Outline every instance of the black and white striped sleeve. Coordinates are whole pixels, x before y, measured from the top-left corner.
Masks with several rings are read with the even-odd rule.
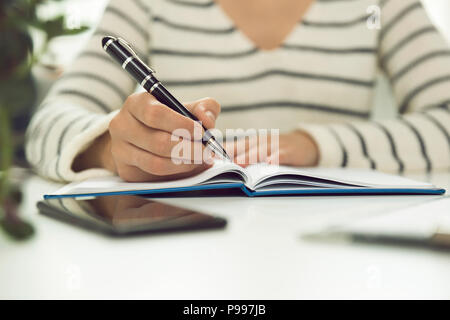
[[[325,126],[306,126],[306,130],[316,139],[321,155],[320,165],[327,166],[369,167],[391,172],[445,170],[450,169],[450,51],[448,45],[431,21],[419,0],[387,0],[381,2],[381,16],[382,26],[379,36],[379,64],[388,77],[399,108],[397,118],[388,120],[355,122]]]
[[[122,105],[127,96],[133,92],[136,86],[134,82],[124,74],[120,67],[111,60],[101,47],[101,39],[106,35],[119,36],[126,39],[132,43],[142,57],[148,57],[149,47],[149,10],[141,0],[124,1],[120,0],[111,0],[105,10],[103,18],[84,49],[69,68],[55,84],[48,96],[33,117],[27,132],[26,154],[28,160],[39,174],[45,177],[60,181],[72,181],[109,173],[102,169],[92,169],[81,172],[73,172],[72,167],[73,161],[77,155],[88,147],[93,141],[107,130],[110,121]]]

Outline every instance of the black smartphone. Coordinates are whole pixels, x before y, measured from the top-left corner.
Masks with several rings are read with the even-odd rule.
[[[40,213],[55,219],[90,230],[113,236],[124,236],[148,233],[162,233],[180,231],[220,229],[225,227],[227,223],[225,219],[147,199],[139,196],[115,195],[92,198],[67,198],[49,199],[38,202],[37,206]]]

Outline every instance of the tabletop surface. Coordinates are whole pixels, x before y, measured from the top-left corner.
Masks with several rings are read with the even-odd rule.
[[[450,251],[440,251],[421,248],[357,244],[348,242],[327,243],[308,241],[302,235],[331,225],[342,224],[378,214],[387,214],[396,210],[439,200],[439,209],[450,212],[450,198],[443,196],[354,196],[245,198],[241,197],[219,198],[182,198],[161,200],[169,203],[224,217],[229,221],[225,230],[142,236],[123,239],[115,239],[71,226],[38,214],[35,205],[44,193],[55,190],[58,186],[34,176],[24,183],[23,216],[35,225],[37,232],[32,240],[22,243],[13,242],[0,232],[0,298],[94,298],[202,299],[270,299],[351,298],[361,299],[376,298],[450,298]],[[450,172],[424,176],[410,176],[416,179],[431,182],[440,187],[448,188],[450,184]]]

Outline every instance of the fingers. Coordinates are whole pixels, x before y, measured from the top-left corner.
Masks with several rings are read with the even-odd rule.
[[[208,154],[204,152],[205,148],[201,141],[193,141],[189,139],[178,137],[167,132],[151,128],[134,119],[129,114],[130,120],[129,118],[130,123],[133,122],[133,125],[120,127],[115,130],[113,134],[141,149],[159,156],[167,158],[186,160],[188,161],[200,163],[204,161],[210,160],[202,158]]]
[[[149,127],[165,131],[171,133],[177,131],[177,135],[189,138],[187,135],[196,139],[201,139],[202,129],[200,125],[195,121],[184,116],[162,104],[149,94],[145,93],[131,95],[127,100],[126,104],[131,115],[144,124]],[[215,124],[215,120],[220,111],[220,106],[214,99],[206,98],[185,105],[207,128],[213,128]]]
[[[260,162],[266,162],[268,157],[271,153],[271,149],[272,147],[270,137],[260,137],[256,135],[252,135],[241,138],[236,141],[232,142],[227,142],[225,146],[227,152],[234,160],[234,162],[245,167],[246,166]]]
[[[126,109],[134,118],[148,127],[161,130],[170,133],[177,131],[180,136],[191,139],[194,137],[194,129],[199,130],[198,124],[196,125],[195,121],[184,116],[178,113],[166,106],[162,104],[149,94],[145,93],[141,94],[133,95],[127,99],[126,105]],[[200,133],[201,135],[201,126],[200,128]]]
[[[251,148],[247,151],[243,153],[238,155],[235,159],[235,163],[243,167],[246,167],[250,165],[259,163],[278,164],[276,156],[280,153],[270,153],[270,151],[264,150],[256,145],[255,147]]]
[[[129,181],[153,181],[158,180],[157,177],[164,177],[164,180],[168,180],[172,176],[181,174],[185,174],[193,172],[200,172],[211,166],[206,164],[201,164],[185,163],[181,162],[177,163],[169,158],[164,158],[141,149],[127,142],[119,142],[112,146],[111,151],[116,162],[119,175]]]
[[[319,158],[319,152],[314,140],[310,137],[302,132],[296,131],[278,136],[273,136],[259,135],[257,141],[254,136],[242,138],[234,143],[227,143],[226,148],[228,153],[234,151],[234,161],[238,164],[244,167],[249,165],[263,162],[268,164],[279,165],[301,166],[305,167],[316,166]]]
[[[126,181],[162,181],[186,177],[200,172],[210,167],[212,162],[212,154],[208,153],[202,143],[203,128],[198,122],[182,115],[157,101],[153,96],[147,93],[132,94],[126,101],[122,109],[111,121],[109,125],[109,135],[111,139],[111,153],[116,172]],[[220,105],[214,99],[206,98],[185,105],[195,116],[202,121],[207,128],[214,128],[215,120],[220,111]]]
[[[234,162],[242,167],[246,167],[252,164],[260,163],[279,164],[281,163],[286,164],[290,154],[286,154],[286,148],[282,143],[280,149],[280,140],[273,140],[271,136],[263,135],[252,135],[243,137],[235,141],[227,142],[224,146],[228,154],[232,157]]]
[[[155,176],[151,174],[145,172],[134,166],[128,165],[119,161],[116,160],[116,162],[117,174],[124,180],[130,182],[144,182],[153,181]]]
[[[254,135],[250,136],[248,136],[240,138],[234,141],[228,141],[226,142],[224,147],[229,155],[236,158],[237,157],[248,152],[249,149],[254,147],[258,145],[258,140],[259,142],[258,136]]]

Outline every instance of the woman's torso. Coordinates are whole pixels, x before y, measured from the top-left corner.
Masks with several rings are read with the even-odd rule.
[[[373,4],[373,0],[341,1],[330,1],[316,0],[278,48],[269,51],[256,48],[255,44],[241,31],[236,28],[231,18],[212,0],[154,0],[149,3],[152,16],[150,38],[150,62],[160,79],[180,100],[189,101],[208,96],[218,99],[222,106],[222,113],[217,124],[219,129],[232,128],[278,128],[284,131],[293,129],[299,122],[328,122],[369,118],[377,67],[377,30],[367,26],[368,8]]]

